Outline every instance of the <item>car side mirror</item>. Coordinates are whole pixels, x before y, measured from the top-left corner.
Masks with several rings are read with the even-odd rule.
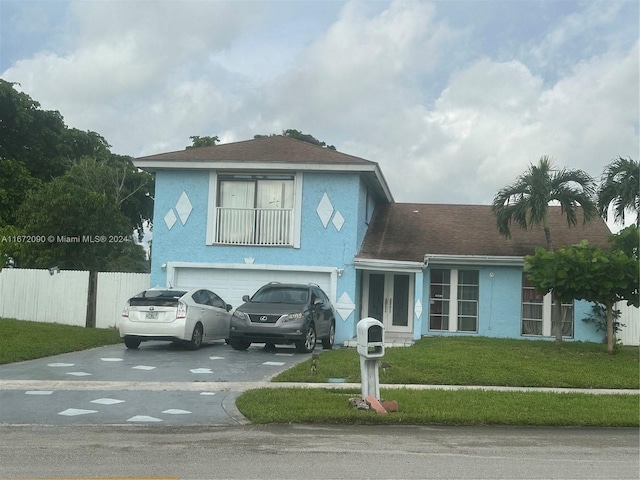
[[[228,312],[232,310],[233,308],[231,304],[226,304],[226,311]]]
[[[249,295],[244,295],[242,298],[243,301],[245,302],[249,302],[250,300],[250,299]]]
[[[323,303],[323,302],[320,298],[316,298],[314,301],[314,305],[318,305]]]

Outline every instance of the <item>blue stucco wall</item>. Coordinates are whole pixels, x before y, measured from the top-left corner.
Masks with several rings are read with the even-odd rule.
[[[428,327],[429,314],[430,269],[425,270],[422,292],[423,313],[420,324],[422,335],[432,335],[436,336],[449,335],[485,336],[497,338],[548,339],[553,337],[527,336],[521,336],[522,286],[522,269],[515,267],[453,267],[440,266],[436,268],[451,268],[479,270],[479,298],[478,333],[430,331]],[[595,327],[582,321],[588,312],[591,306],[590,302],[574,301],[574,337],[566,341],[577,341],[598,342],[602,341],[602,334],[595,331]]]
[[[156,191],[151,266],[151,285],[166,285],[166,272],[161,265],[172,262],[219,263],[244,263],[246,257],[254,258],[254,264],[275,265],[296,265],[330,267],[343,270],[337,282],[336,301],[346,294],[348,299],[356,303],[356,274],[353,261],[366,232],[365,214],[366,202],[366,191],[358,173],[304,173],[302,189],[302,211],[300,248],[286,247],[206,245],[209,190],[209,171],[159,171],[156,175]],[[184,191],[194,208],[184,225],[179,218],[170,230],[165,223],[164,218],[168,211],[173,211],[177,217],[176,204]],[[352,337],[355,330],[356,311],[344,321],[338,321],[336,327],[336,337],[338,341]],[[331,219],[325,228],[316,210],[325,193],[334,209]],[[332,222],[338,212],[345,219],[340,231]]]
[[[360,184],[357,174],[343,174],[337,175],[304,173],[302,207],[301,248],[279,247],[206,245],[206,235],[208,204],[209,173],[197,171],[168,172],[160,171],[156,177],[156,195],[152,252],[152,284],[164,284],[165,274],[160,267],[168,261],[219,263],[243,263],[246,257],[253,257],[258,264],[333,266],[341,269],[351,264],[358,247],[358,237],[361,233],[359,228]],[[179,219],[169,231],[163,219],[167,212],[173,208],[184,190],[194,208],[184,226]],[[325,229],[315,209],[325,193],[333,205],[334,213],[340,212],[345,221],[340,231],[330,222]]]

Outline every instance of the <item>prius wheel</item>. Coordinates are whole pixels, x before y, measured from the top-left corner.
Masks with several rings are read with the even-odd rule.
[[[191,350],[198,350],[202,344],[203,338],[203,329],[201,324],[197,324],[194,328],[191,341],[188,344],[188,348]]]
[[[315,326],[312,322],[308,327],[303,341],[296,342],[295,346],[297,351],[303,353],[309,353],[313,351],[315,347],[317,338],[316,337],[316,333]]]
[[[124,337],[124,342],[127,348],[130,349],[137,349],[141,343],[141,341],[137,339],[129,337]]]

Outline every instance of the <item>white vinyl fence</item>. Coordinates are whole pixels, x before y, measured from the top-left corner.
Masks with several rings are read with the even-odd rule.
[[[640,345],[640,309],[630,306],[628,306],[626,302],[619,302],[616,306],[621,312],[619,322],[625,325],[617,335],[617,339],[621,341],[623,345],[627,345],[636,346]]]
[[[122,313],[124,305],[129,298],[142,291],[149,288],[150,280],[150,274],[137,273],[100,272],[97,277],[96,308],[96,328],[103,328],[115,327],[117,321],[120,317]]]
[[[0,271],[0,318],[6,318],[81,326],[93,323],[93,308],[89,309],[90,274],[86,271],[61,271],[51,274],[49,270],[11,269],[6,268]],[[130,297],[149,287],[150,275],[135,273],[98,273],[95,290],[95,326],[99,328],[107,328],[115,326],[125,303]]]

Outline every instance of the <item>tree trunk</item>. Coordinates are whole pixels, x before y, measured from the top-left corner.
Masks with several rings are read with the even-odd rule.
[[[562,343],[562,332],[563,316],[562,301],[558,299],[554,299],[552,306],[552,333],[555,337],[555,341],[558,345]]]
[[[546,218],[544,223],[543,228],[545,235],[547,246],[547,250],[549,251],[553,251],[553,249],[551,235],[550,229],[546,223]]]
[[[606,328],[607,348],[608,354],[613,355],[616,343],[616,339],[614,331],[613,304],[606,304]]]

